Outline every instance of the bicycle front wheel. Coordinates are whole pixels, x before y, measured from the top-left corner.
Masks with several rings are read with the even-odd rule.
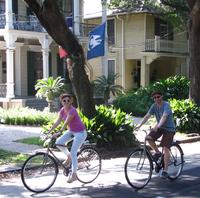
[[[101,158],[96,149],[91,146],[86,146],[81,149],[78,155],[78,162],[77,177],[80,182],[85,183],[90,183],[95,180],[98,176],[101,170]]]
[[[137,149],[131,153],[129,155],[126,161],[125,166],[125,176],[128,183],[132,188],[137,189],[141,189],[145,187],[151,179],[153,167],[153,164],[150,157],[148,153],[143,150],[145,149],[140,148],[138,149]]]
[[[177,179],[180,175],[182,171],[184,163],[183,154],[183,152],[180,146],[176,143],[174,143],[170,148],[170,160],[168,166],[168,178],[172,180],[173,180]]]
[[[46,153],[36,153],[28,158],[25,162],[22,167],[21,174],[21,178],[24,185],[27,189],[33,192],[40,193],[45,191],[49,189],[54,183],[57,177],[58,171],[58,166],[54,158]]]

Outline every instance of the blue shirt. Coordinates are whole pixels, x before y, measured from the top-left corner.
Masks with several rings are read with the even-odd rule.
[[[161,118],[164,113],[168,115],[167,118],[166,122],[165,122],[161,128],[165,129],[166,130],[171,132],[175,132],[175,125],[172,112],[171,108],[168,102],[164,101],[163,102],[161,106],[159,106],[154,103],[150,108],[148,112],[151,115],[155,115],[157,121],[159,124],[159,122]]]

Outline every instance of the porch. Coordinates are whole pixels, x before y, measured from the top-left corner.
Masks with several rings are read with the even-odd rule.
[[[16,108],[27,107],[32,108],[34,109],[43,111],[45,107],[49,106],[48,105],[45,99],[39,99],[35,97],[19,97],[18,99],[18,97],[10,99],[11,98],[6,98],[0,97],[0,107],[6,109],[12,108]]]
[[[188,43],[186,42],[181,42],[162,39],[161,40],[159,36],[155,36],[155,39],[146,39],[143,51],[146,52],[157,52],[170,53],[187,54],[189,52],[188,49]]]
[[[12,16],[12,21],[13,21],[12,25],[12,29],[17,30],[29,31],[40,32],[45,32],[46,34],[46,31],[40,23],[36,16],[34,15],[24,16],[26,15],[18,15],[13,13]],[[89,36],[89,32],[97,25],[92,24],[80,23],[79,26],[80,33],[80,37],[87,37]],[[5,29],[6,23],[6,15],[2,13],[1,15],[0,13],[0,29]],[[67,24],[69,28],[73,31],[73,28],[70,26],[72,25],[71,22],[69,23],[68,17],[65,17],[66,24]]]

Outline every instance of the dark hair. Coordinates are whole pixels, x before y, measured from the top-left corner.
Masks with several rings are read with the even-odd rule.
[[[159,91],[153,91],[151,95],[153,97],[155,95],[161,95],[162,97],[162,93]]]
[[[69,99],[73,98],[73,94],[68,93],[64,93],[60,95],[60,99],[61,101],[66,97],[70,98]]]

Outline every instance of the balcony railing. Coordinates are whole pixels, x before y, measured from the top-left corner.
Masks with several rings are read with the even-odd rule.
[[[40,32],[45,32],[45,30],[41,25],[36,16],[32,15],[27,16],[17,15],[13,14],[13,28],[17,30],[33,31]],[[5,14],[0,14],[0,29],[4,29],[6,24],[6,19]]]
[[[46,30],[44,29],[35,15],[23,16],[25,15],[19,15],[13,14],[13,28],[17,30],[33,31],[38,32],[46,32]],[[96,25],[92,24],[80,23],[80,36],[84,37],[88,37],[89,33]],[[6,24],[6,19],[5,14],[0,14],[0,29],[4,29]],[[66,22],[67,24],[67,19]]]
[[[2,83],[0,83],[0,97],[5,97],[6,96],[7,88],[6,84]]]
[[[179,42],[168,40],[163,40],[156,36],[155,39],[147,39],[145,42],[145,47],[144,51],[147,52],[160,52],[175,53],[179,53],[183,54],[188,53],[188,45],[187,41],[185,42]]]
[[[89,36],[89,32],[97,26],[97,25],[92,24],[80,23],[80,35],[83,37],[88,37]]]

